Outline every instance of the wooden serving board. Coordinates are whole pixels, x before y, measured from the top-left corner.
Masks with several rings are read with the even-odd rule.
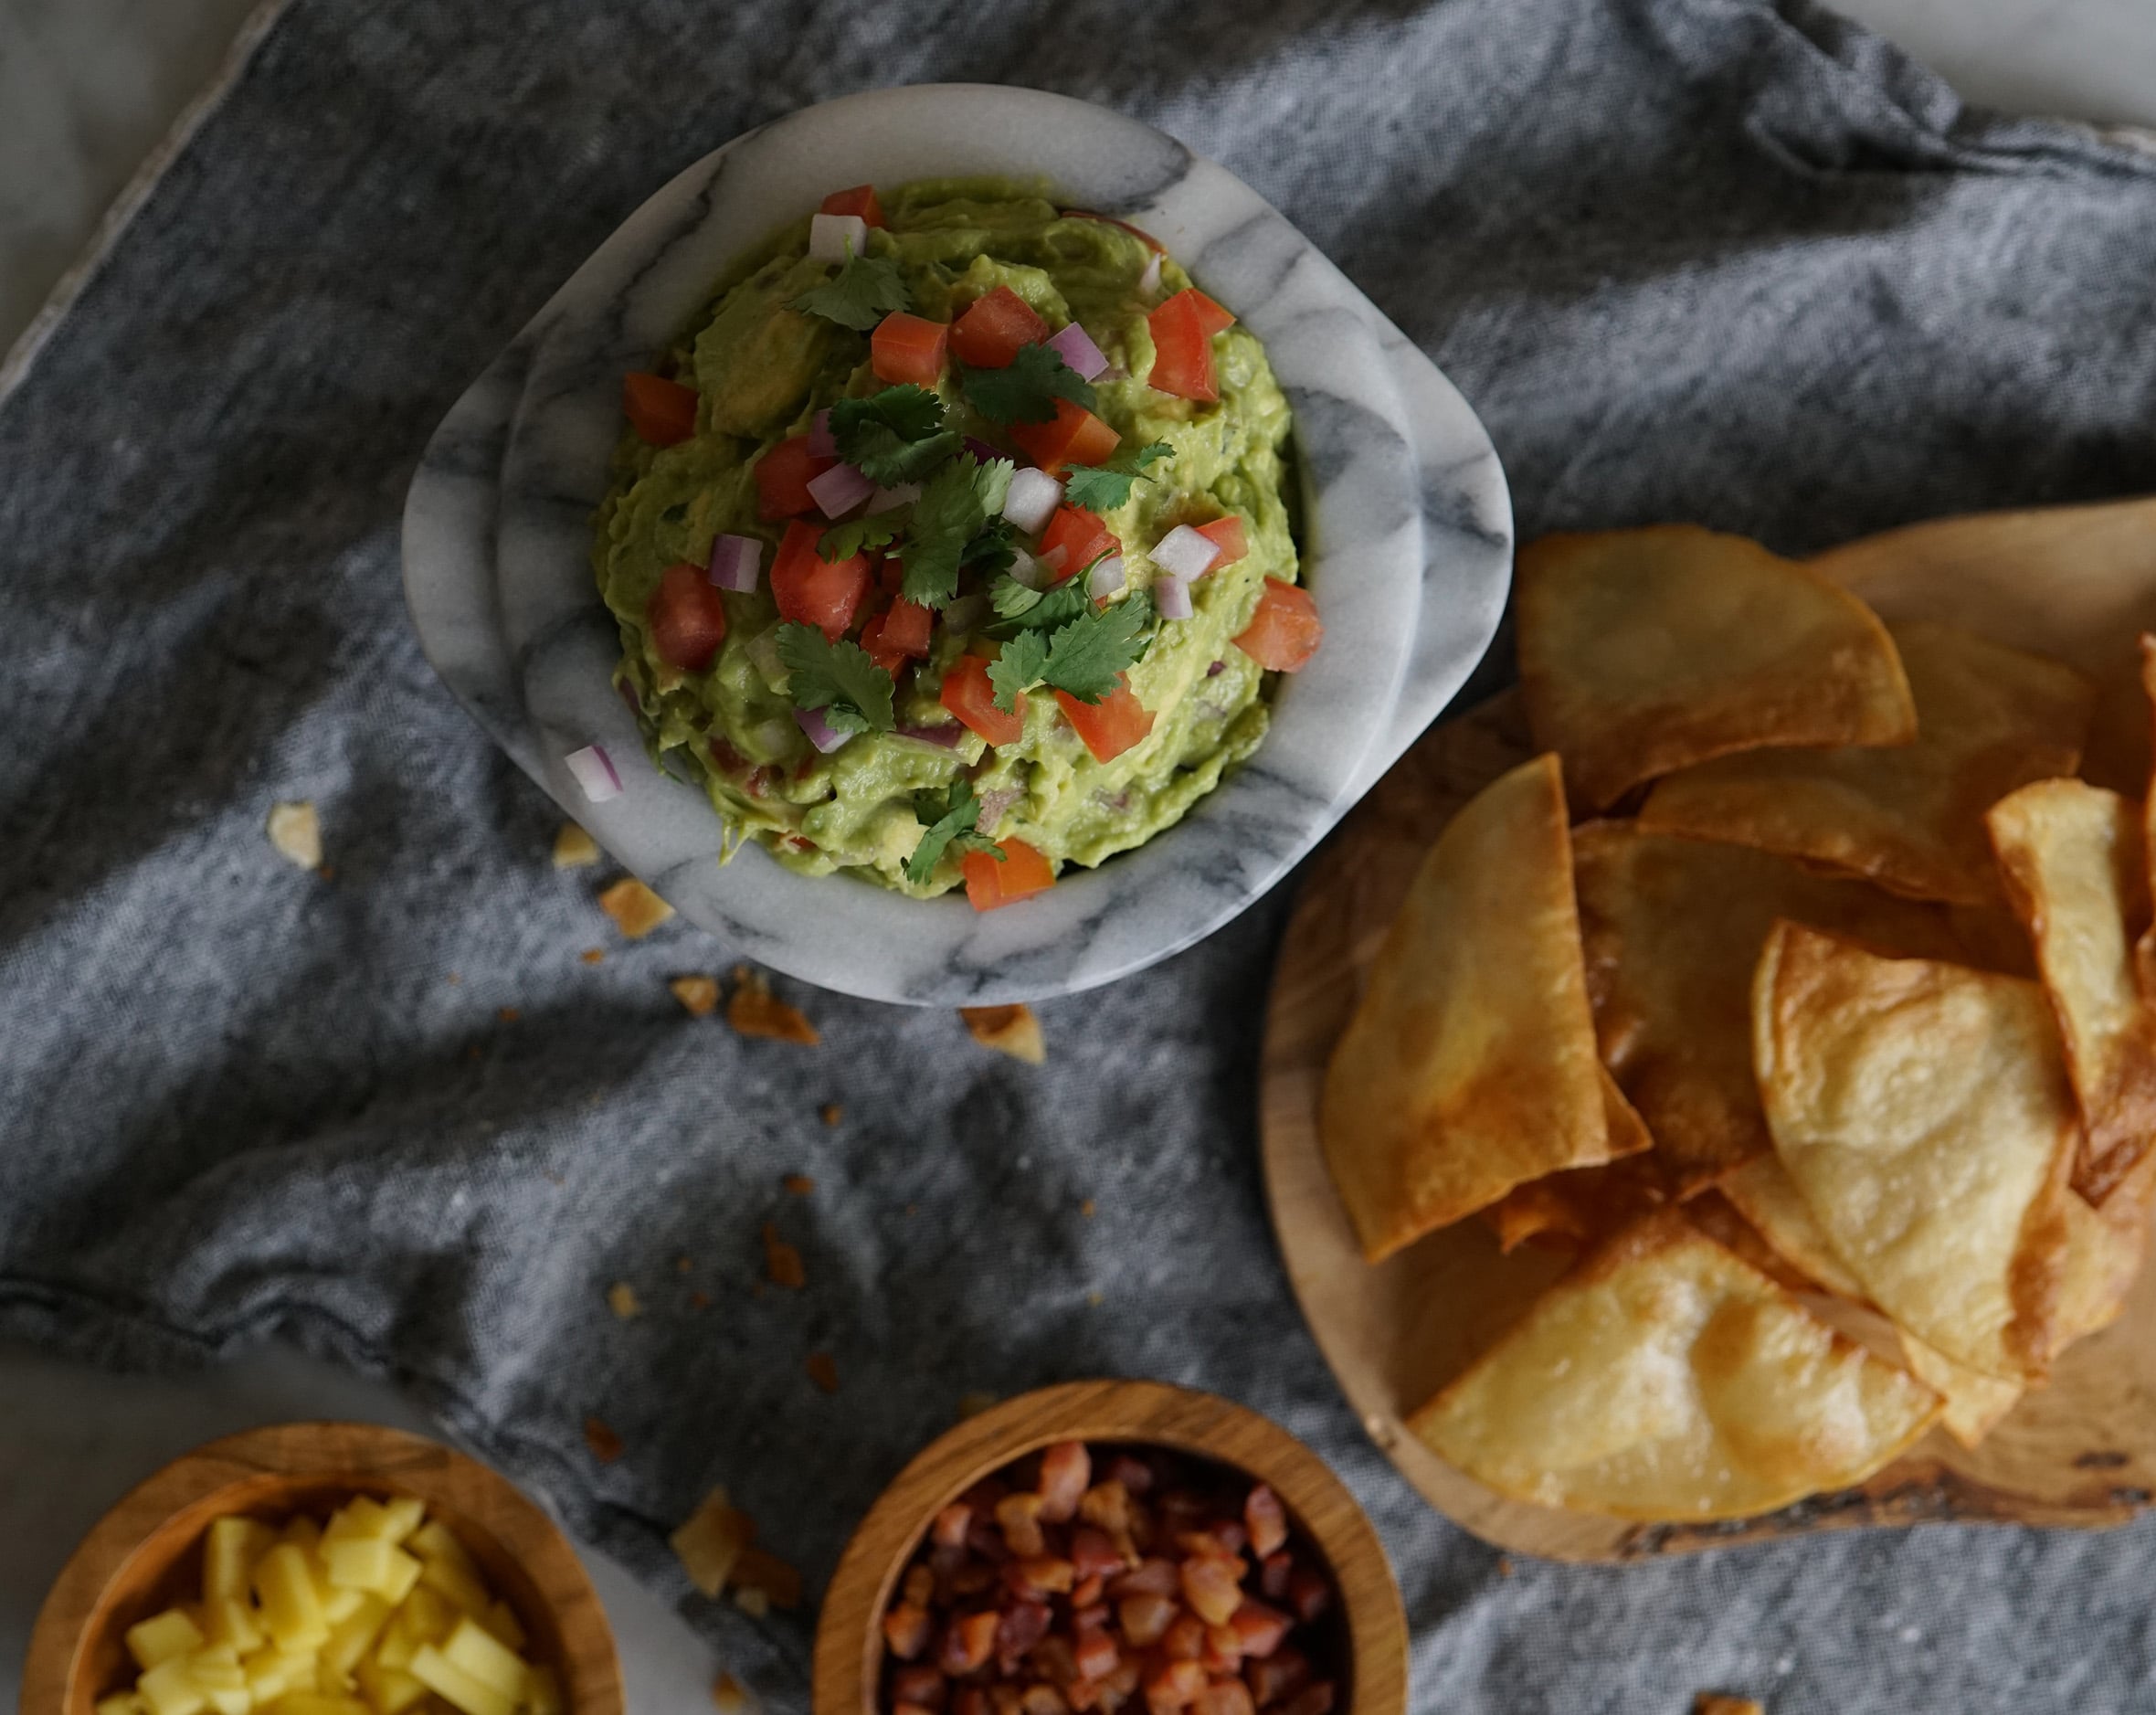
[[[1274,977],[1261,1073],[1261,1124],[1269,1205],[1290,1278],[1315,1336],[1367,1431],[1430,1503],[1475,1535],[1506,1549],[1570,1561],[1618,1561],[1840,1528],[1958,1520],[2098,1527],[2122,1523],[2156,1498],[2156,1265],[2145,1272],[2119,1322],[2063,1356],[2048,1387],[2031,1392],[1973,1452],[1937,1431],[1865,1485],[1750,1520],[1704,1525],[1647,1525],[1509,1500],[1445,1463],[1405,1429],[1404,1419],[1489,1346],[1565,1264],[1530,1247],[1506,1258],[1474,1219],[1428,1236],[1375,1268],[1363,1263],[1322,1158],[1316,1115],[1325,1067],[1381,940],[1423,855],[1453,812],[1485,785],[1533,753],[1517,693],[1509,693],[1427,733],[1348,820],[1314,866],[1290,922]],[[2138,798],[2148,781],[2150,714],[2139,686],[2138,633],[2156,630],[2156,498],[2101,506],[1980,515],[1921,524],[1848,545],[1814,562],[1892,618],[1935,617],[2062,658],[2093,673],[2103,690],[2085,773]]]

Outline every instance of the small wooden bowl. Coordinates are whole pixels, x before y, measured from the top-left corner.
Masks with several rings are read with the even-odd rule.
[[[1154,1382],[1094,1381],[1049,1387],[1005,1402],[952,1428],[916,1456],[882,1494],[856,1530],[825,1595],[814,1646],[813,1715],[874,1715],[882,1657],[882,1614],[935,1513],[974,1483],[1021,1456],[1063,1439],[1150,1445],[1208,1459],[1263,1481],[1277,1493],[1295,1527],[1326,1561],[1346,1618],[1348,1695],[1337,1715],[1404,1715],[1408,1689],[1407,1634],[1400,1599],[1378,1535],[1347,1488],[1309,1448],[1267,1419],[1217,1396]]]
[[[166,1466],[119,1501],[82,1540],[49,1592],[32,1633],[20,1699],[25,1715],[92,1715],[95,1700],[132,1681],[134,1669],[122,1644],[125,1629],[199,1589],[201,1545],[214,1519],[237,1512],[274,1521],[297,1511],[324,1511],[356,1494],[416,1497],[455,1534],[529,1634],[531,1657],[556,1669],[572,1715],[622,1715],[624,1705],[614,1644],[601,1604],[571,1546],[540,1509],[497,1473],[441,1444],[395,1429],[351,1423],[297,1423],[256,1429],[207,1444]]]

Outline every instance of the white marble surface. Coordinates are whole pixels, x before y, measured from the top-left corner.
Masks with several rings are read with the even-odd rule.
[[[219,61],[250,0],[0,0],[0,347],[13,340],[192,91]],[[272,1352],[210,1374],[174,1380],[107,1377],[0,1346],[0,1715],[12,1710],[23,1646],[47,1582],[95,1515],[172,1452],[248,1424],[306,1415],[343,1415],[410,1424],[417,1414],[385,1386],[359,1381],[290,1354]],[[1970,96],[2014,111],[2156,124],[2156,8],[2146,0],[1852,0],[1843,7],[1931,61]],[[713,1665],[705,1649],[667,1609],[596,1556],[587,1558],[621,1642],[632,1715],[703,1710]]]

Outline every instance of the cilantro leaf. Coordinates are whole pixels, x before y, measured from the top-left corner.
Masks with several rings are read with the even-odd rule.
[[[926,830],[904,868],[908,880],[916,885],[925,884],[946,850],[954,845],[963,851],[985,851],[1002,862],[1005,854],[992,840],[977,831],[980,802],[968,780],[961,778],[954,782],[946,794],[925,789],[913,794],[914,814]]]
[[[1016,530],[1010,522],[999,513],[967,542],[960,556],[961,569],[977,569],[990,576],[1006,571],[1015,561]]]
[[[1028,612],[1043,599],[1043,592],[1032,588],[1006,573],[994,584],[989,592],[990,603],[995,612],[1003,619],[1013,619]]]
[[[1016,695],[1040,683],[1048,662],[1050,644],[1047,633],[1037,630],[1022,630],[1004,644],[998,658],[989,663],[988,675],[997,706],[1006,713],[1015,713]]]
[[[895,264],[890,258],[851,256],[830,280],[793,298],[790,307],[819,316],[858,332],[872,331],[888,312],[909,309],[912,300]]]
[[[890,731],[894,728],[892,674],[875,664],[859,644],[844,640],[833,644],[818,627],[790,621],[780,628],[777,651],[789,675],[789,694],[798,708],[822,711],[830,726],[843,732]]]
[[[1091,411],[1098,404],[1094,388],[1070,368],[1059,353],[1042,344],[1030,344],[1020,347],[1009,365],[998,369],[960,367],[959,385],[975,409],[994,423],[1048,422],[1055,417],[1055,399],[1062,397]]]
[[[903,593],[907,600],[939,608],[956,596],[959,572],[969,545],[1000,512],[1015,465],[1007,459],[983,463],[970,453],[962,453],[943,464],[928,480],[914,507],[900,556],[904,566]]]
[[[830,562],[844,561],[867,549],[884,546],[897,538],[906,520],[903,508],[890,512],[851,520],[826,530],[819,540],[818,552],[820,558]]]
[[[1121,448],[1107,461],[1099,466],[1073,466],[1066,473],[1065,502],[1098,513],[1110,511],[1126,503],[1136,480],[1147,480],[1146,467],[1173,451],[1167,442],[1155,441],[1136,449]]]
[[[988,630],[991,637],[1009,638],[1022,630],[1053,630],[1089,610],[1091,604],[1083,577],[1073,577],[1051,587],[1034,602],[1029,602]],[[991,605],[1002,586],[1000,582],[991,592]],[[1006,596],[1006,600],[1017,608],[1016,596]],[[1026,588],[1014,578],[1006,580],[1020,589]]]
[[[1098,703],[1116,690],[1120,673],[1141,659],[1150,642],[1154,610],[1150,595],[1143,589],[1104,609],[1089,609],[1053,634],[1041,677],[1049,685],[1089,704]]]
[[[840,399],[830,407],[830,426],[840,456],[884,488],[918,481],[959,447],[961,437],[945,425],[943,403],[933,392],[904,383],[863,397]]]

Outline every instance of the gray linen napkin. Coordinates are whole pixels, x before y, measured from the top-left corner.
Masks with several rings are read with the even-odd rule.
[[[433,682],[403,620],[396,555],[399,503],[421,444],[447,406],[555,286],[654,185],[724,138],[806,101],[894,79],[999,79],[1051,86],[1139,113],[1228,164],[1278,204],[1448,370],[1487,419],[1513,481],[1523,533],[1683,517],[1747,531],[1791,551],[1948,511],[2156,488],[2156,159],[2073,128],[1975,114],[1887,47],[1795,0],[1369,0],[899,3],[295,0],[95,274],[0,416],[0,1329],[114,1365],[198,1363],[278,1335],[397,1382],[685,1608],[778,1707],[805,1707],[807,1628],[693,1599],[663,1534],[722,1480],[818,1585],[860,1510],[964,1394],[1111,1371],[1213,1387],[1274,1414],[1327,1455],[1379,1521],[1414,1623],[1420,1709],[1676,1711],[1703,1685],[1768,1695],[1776,1712],[2156,1707],[2146,1526],[2101,1536],[1936,1529],[1826,1539],[1619,1570],[1512,1565],[1425,1509],[1360,1436],[1296,1315],[1270,1241],[1256,1176],[1253,1089],[1260,1003],[1288,889],[1206,945],[1135,980],[1042,1009],[1052,1057],[1037,1072],[977,1049],[956,1020],[787,989],[825,1032],[819,1049],[745,1041],[675,1005],[666,978],[727,968],[729,951],[675,926],[631,947],[593,908],[594,878],[549,866],[555,816]],[[333,880],[289,867],[261,832],[274,799],[320,804]],[[803,1249],[808,1286],[758,1289],[765,1221]],[[579,1432],[591,1413],[628,1448],[602,1468]],[[835,1357],[835,1397],[803,1372],[814,1351]],[[645,1314],[609,1314],[613,1283],[630,1283]]]

